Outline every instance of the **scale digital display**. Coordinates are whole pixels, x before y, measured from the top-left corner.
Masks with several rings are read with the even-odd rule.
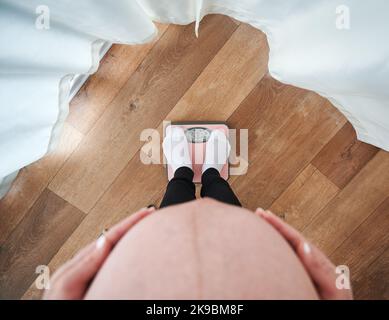
[[[187,138],[188,142],[193,143],[203,143],[207,142],[210,136],[211,132],[212,131],[208,129],[203,127],[192,127],[194,128],[190,128],[185,131],[185,134]]]

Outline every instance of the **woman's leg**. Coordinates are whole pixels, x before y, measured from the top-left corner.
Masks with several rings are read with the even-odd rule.
[[[183,129],[181,128],[169,126],[166,131],[166,136],[163,142],[163,151],[168,164],[174,172],[174,178],[169,182],[163,199],[160,206],[162,208],[170,205],[179,204],[185,202],[190,201],[195,199],[195,186],[193,182],[192,183],[194,174],[192,169],[192,165],[190,156],[188,142]]]
[[[185,167],[181,167],[176,170],[174,174],[174,178],[169,182],[164,196],[160,206],[160,208],[166,207],[166,206],[178,204],[190,201],[195,199],[195,186],[193,182],[193,176],[194,174],[191,168]]]
[[[206,152],[203,166],[202,183],[201,197],[209,197],[225,203],[240,206],[242,206],[232,190],[227,181],[220,176],[220,172],[227,162],[231,148],[228,140],[225,134],[221,131],[215,130],[211,134],[206,146]]]
[[[209,197],[225,203],[234,205],[241,206],[241,204],[228,183],[228,182],[221,177],[219,171],[214,168],[209,168],[203,173],[202,178],[202,182],[201,197]]]

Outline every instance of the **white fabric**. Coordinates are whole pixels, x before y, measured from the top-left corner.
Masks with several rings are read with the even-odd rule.
[[[226,14],[260,29],[266,33],[270,47],[269,68],[271,75],[279,81],[315,91],[327,98],[346,116],[355,127],[359,139],[389,151],[389,1],[385,0],[323,0],[94,0],[44,0],[50,11],[50,30],[39,30],[35,27],[36,9],[43,2],[39,0],[0,0],[0,180],[11,177],[19,169],[40,158],[53,148],[67,114],[71,75],[94,72],[98,65],[98,53],[104,41],[129,44],[139,44],[152,40],[157,30],[152,20],[167,23],[187,24],[196,20],[196,32],[203,16],[209,13]],[[336,8],[341,4],[350,8],[350,29],[336,29]]]

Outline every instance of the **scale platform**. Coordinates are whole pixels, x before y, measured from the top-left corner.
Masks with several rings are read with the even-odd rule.
[[[189,145],[189,151],[192,159],[192,163],[194,174],[193,183],[201,183],[202,168],[204,160],[206,143],[210,135],[213,130],[219,130],[223,132],[229,140],[229,129],[225,122],[176,122],[169,125],[165,129],[164,135],[166,135],[166,130],[169,126],[174,127],[181,127],[184,131],[188,141]],[[224,166],[221,171],[221,177],[227,180],[229,177],[229,163],[227,162]],[[169,182],[173,177],[173,172],[171,167],[167,165],[167,174]]]

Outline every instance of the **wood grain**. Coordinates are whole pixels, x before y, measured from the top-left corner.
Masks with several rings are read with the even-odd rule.
[[[88,133],[98,119],[138,67],[158,40],[162,37],[168,26],[157,24],[159,33],[155,39],[151,42],[146,44],[129,46],[123,45],[113,45],[102,60],[98,71],[90,77],[70,104],[70,113],[67,121],[84,134]]]
[[[366,220],[362,222],[360,226],[338,247],[330,257],[337,265],[341,264],[346,265],[350,268],[351,272],[352,280],[357,279],[363,279],[365,273],[372,263],[382,255],[383,255],[389,242],[389,198],[386,198],[372,214],[370,214]]]
[[[330,181],[316,168],[313,165],[309,164],[285,191],[277,199],[270,208],[271,211],[280,216],[287,222],[298,230],[302,231],[312,220],[314,216],[324,208],[334,197],[340,189]]]
[[[55,151],[36,162],[22,169],[13,184],[11,189],[6,196],[0,200],[0,246],[12,231],[27,213],[37,199],[70,155],[78,145],[84,136],[71,126],[65,123],[63,131],[58,146]]]
[[[269,50],[265,35],[258,30],[248,25],[241,25],[238,28],[210,63],[204,70],[191,87],[163,120],[170,121],[226,121],[262,78],[268,71],[267,63]]]
[[[348,121],[343,127],[319,153],[311,163],[315,166],[335,184],[340,188],[344,188],[347,184],[366,164],[378,151],[379,149],[373,146],[357,140],[355,131],[351,124]]]
[[[358,227],[389,195],[389,153],[380,150],[376,155],[332,201],[323,209],[307,227],[303,232],[308,238],[319,246],[326,254],[331,255]]]
[[[384,300],[389,300],[389,247],[387,247],[383,254],[376,259],[368,268],[366,268],[365,272],[353,281],[353,289],[355,293],[354,295],[355,299]]]
[[[233,166],[243,165],[240,173],[244,175],[248,159],[242,159],[243,155],[239,155],[240,145],[240,130],[248,129],[248,141],[249,157],[259,152],[265,143],[270,140],[278,128],[282,126],[290,117],[294,112],[296,106],[303,102],[309,92],[307,91],[284,85],[273,79],[267,73],[235,111],[228,119],[229,127],[237,129],[237,140],[236,155],[233,160],[237,160],[238,164]],[[230,185],[238,178],[235,176],[230,176]]]
[[[0,247],[0,299],[13,299],[20,298],[37,275],[35,273],[36,267],[40,265],[47,265],[51,259],[68,237],[81,222],[84,217],[83,213],[69,204],[59,197],[46,189],[41,195],[34,205],[17,227]]]
[[[327,101],[315,94],[309,93],[295,108],[293,113],[282,126],[273,129],[272,135],[261,144],[251,148],[249,143],[249,150],[256,150],[249,159],[249,168],[246,176],[239,176],[231,184],[245,206],[253,210],[258,207],[268,208],[294,180],[320,150],[333,136],[345,122],[344,117],[337,112]],[[261,128],[255,127],[249,128],[249,140],[250,138],[250,131],[261,134]]]
[[[142,129],[156,127],[169,112],[189,88],[209,62],[225,43],[237,27],[229,18],[218,16],[208,16],[202,26],[202,36],[197,39],[193,33],[193,25],[183,27],[177,26],[170,26],[120,92],[85,138],[80,146],[73,154],[67,163],[52,181],[49,188],[60,196],[85,212],[89,212],[99,198],[124,168],[126,164],[134,155],[141,145],[139,135]]]

